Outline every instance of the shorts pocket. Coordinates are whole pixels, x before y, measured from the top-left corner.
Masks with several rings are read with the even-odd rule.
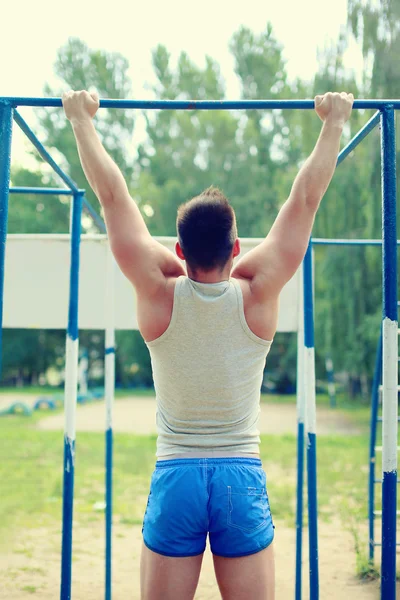
[[[228,486],[228,508],[227,525],[234,527],[246,532],[250,533],[264,526],[268,522],[269,507],[268,500],[265,488]]]

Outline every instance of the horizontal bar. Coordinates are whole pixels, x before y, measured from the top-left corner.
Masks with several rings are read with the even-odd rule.
[[[312,238],[312,245],[340,245],[347,246],[357,245],[364,246],[364,245],[371,246],[382,246],[382,240],[376,239],[339,239],[317,238]],[[398,240],[396,244],[400,245],[400,240]]]
[[[9,187],[9,194],[26,194],[49,195],[66,195],[71,196],[75,193],[72,190],[64,188],[50,188],[28,187]],[[84,193],[84,190],[79,190],[80,193]]]
[[[353,138],[343,149],[338,156],[337,167],[361,142],[380,122],[380,112],[379,110]]]
[[[100,108],[141,109],[161,109],[184,110],[223,110],[246,109],[314,109],[315,105],[314,100],[237,100],[233,101],[225,100],[220,101],[174,100],[156,100],[100,99]],[[0,101],[11,103],[13,107],[22,106],[62,107],[61,98],[23,97],[0,97]],[[392,99],[380,99],[372,100],[360,99],[354,101],[353,109],[381,109],[389,104],[396,110],[400,110],[400,100]]]
[[[27,136],[42,157],[53,169],[73,192],[76,193],[84,194],[84,190],[80,190],[75,183],[57,164],[41,143],[25,121],[18,112],[19,111],[14,110],[14,119],[21,129]],[[106,228],[103,220],[99,216],[85,197],[83,197],[83,205],[101,231],[105,232]]]
[[[41,156],[53,169],[61,178],[68,187],[75,192],[79,191],[78,187],[75,183],[57,164],[50,155],[45,148],[41,143],[25,121],[15,109],[14,114],[14,119],[21,129],[32,143],[38,151]]]

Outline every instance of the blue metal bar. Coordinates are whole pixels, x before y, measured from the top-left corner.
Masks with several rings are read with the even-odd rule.
[[[305,353],[306,360],[305,367],[307,414],[306,419],[308,440],[307,449],[307,473],[308,507],[309,545],[309,567],[310,589],[310,600],[318,600],[319,596],[318,538],[317,482],[316,439],[316,416],[315,393],[315,361],[314,338],[313,293],[312,266],[312,245],[310,241],[303,263],[304,295],[304,331]]]
[[[396,156],[395,115],[392,107],[387,106],[382,110],[381,145],[383,231],[383,369],[382,433],[383,447],[382,461],[383,473],[382,496],[382,551],[381,574],[381,600],[396,600],[396,519],[397,497],[397,471],[398,405],[397,389],[398,383],[398,364],[397,277],[397,242],[396,219]]]
[[[301,600],[302,594],[302,544],[303,522],[303,501],[304,479],[304,422],[298,421],[297,442],[297,494],[296,517],[296,568],[295,591],[295,600]],[[301,347],[298,351],[304,351]]]
[[[312,238],[312,245],[327,245],[350,246],[382,246],[382,240],[376,239],[340,239],[316,238]],[[400,245],[400,240],[397,240],[397,245]]]
[[[2,335],[3,313],[4,285],[4,274],[6,245],[8,218],[8,196],[10,176],[11,153],[13,108],[11,104],[0,100],[0,374],[2,365]]]
[[[380,112],[379,110],[353,138],[343,149],[338,155],[337,166],[342,162],[380,122]]]
[[[77,192],[74,196],[71,211],[71,251],[69,308],[66,349],[65,403],[64,464],[63,505],[62,552],[61,567],[61,583],[60,596],[61,600],[71,600],[72,550],[73,510],[74,486],[75,450],[75,421],[77,389],[78,353],[78,315],[79,281],[80,243],[81,230],[82,194]]]
[[[296,527],[296,551],[295,574],[295,600],[301,600],[302,596],[302,569],[303,527],[304,493],[304,443],[305,427],[306,405],[305,382],[305,355],[304,332],[304,287],[303,276],[299,280],[298,328],[297,335],[297,366],[296,389],[297,427],[297,478]]]
[[[369,523],[369,560],[372,564],[374,557],[374,520],[375,488],[374,484],[375,480],[375,452],[377,428],[377,420],[379,401],[379,387],[381,383],[382,373],[382,327],[377,348],[374,375],[372,387],[371,402],[370,438],[369,453],[369,499],[368,503]]]
[[[112,594],[112,478],[113,456],[113,435],[112,428],[110,427],[106,429],[105,437],[106,445],[106,491],[105,495],[106,503],[105,526],[106,546],[105,569],[105,600],[111,600]]]
[[[21,129],[36,148],[40,155],[53,169],[57,173],[70,189],[77,193],[79,191],[78,187],[74,181],[59,167],[45,148],[41,143],[25,121],[15,109],[14,114],[14,119]]]
[[[24,120],[19,113],[15,109],[14,114],[14,119],[19,126],[38,151],[42,157],[53,169],[73,192],[82,194],[82,192],[77,185],[57,164],[50,155]],[[104,232],[106,231],[105,225],[103,221],[96,212],[86,198],[83,199],[83,204],[99,228]]]
[[[64,195],[73,196],[74,192],[72,190],[64,188],[51,188],[29,187],[23,187],[13,186],[15,187],[10,187],[9,192],[11,194],[26,194],[49,195]],[[78,191],[83,194],[86,191],[82,190]]]
[[[105,339],[105,395],[106,417],[106,474],[105,481],[106,489],[105,493],[106,501],[105,528],[106,539],[105,550],[105,600],[111,600],[112,596],[112,510],[113,490],[112,486],[113,476],[113,408],[115,392],[115,286],[114,280],[115,261],[109,244],[107,250],[106,275],[106,300],[105,304],[106,316]]]
[[[236,100],[208,101],[188,100],[184,101],[176,100],[156,100],[100,99],[100,108],[141,109],[204,110],[224,110],[247,109],[314,109],[315,105],[314,100]],[[61,98],[21,97],[5,97],[5,99],[14,106],[62,107],[62,103]],[[389,104],[397,110],[400,110],[400,100],[378,99],[360,99],[354,101],[353,109],[380,109]]]

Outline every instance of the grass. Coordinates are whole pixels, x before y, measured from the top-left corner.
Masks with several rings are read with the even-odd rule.
[[[41,396],[46,396],[63,395],[64,391],[62,387],[40,386],[35,386],[13,387],[8,386],[2,387],[0,385],[0,394],[15,394],[23,396],[25,394]],[[116,389],[115,393],[115,397],[120,398],[131,396],[145,396],[154,397],[155,394],[153,388],[132,388],[128,389]]]
[[[35,428],[35,424],[44,415],[35,413],[29,420],[20,415],[0,418],[0,434],[2,455],[7,458],[0,463],[0,480],[8,483],[2,487],[2,501],[0,505],[0,538],[4,539],[5,531],[15,523],[26,526],[41,524],[43,520],[59,518],[61,508],[62,488],[62,463],[63,439],[59,432],[43,431]],[[320,510],[325,519],[337,513],[337,505],[351,504],[358,509],[360,515],[366,512],[367,436],[325,437],[318,439],[319,495]],[[129,522],[141,519],[147,498],[150,477],[154,466],[156,436],[137,436],[130,434],[116,434],[114,446],[114,510],[116,518]],[[269,481],[269,491],[274,503],[273,510],[277,518],[293,523],[295,506],[296,438],[291,435],[262,435],[261,453]],[[103,501],[104,471],[104,439],[101,433],[80,433],[77,444],[75,492],[76,504],[75,517],[81,519],[102,517],[93,508],[96,503]]]
[[[0,541],[7,545],[17,530],[44,526],[57,527],[61,521],[63,468],[62,464],[63,438],[61,433],[36,429],[37,422],[47,414],[40,412],[28,418],[21,415],[1,417],[0,422],[0,448],[3,459],[0,464],[1,497],[0,506]],[[318,440],[318,494],[319,518],[326,521],[334,520],[339,515],[354,536],[359,573],[366,577],[374,576],[366,560],[367,546],[360,533],[365,526],[367,517],[368,429],[360,436],[321,436]],[[140,436],[120,433],[115,435],[114,448],[114,521],[126,524],[141,524],[155,461],[156,436]],[[261,455],[268,479],[268,489],[274,518],[294,527],[296,495],[296,440],[294,435],[262,435]],[[104,500],[104,435],[99,433],[80,433],[77,440],[74,519],[82,524],[104,519],[103,510],[96,509]],[[365,407],[350,407],[345,413],[357,422],[368,422]],[[281,397],[268,395],[266,402],[282,402]],[[328,404],[326,398],[320,397],[320,405]],[[339,411],[346,410],[339,404]]]

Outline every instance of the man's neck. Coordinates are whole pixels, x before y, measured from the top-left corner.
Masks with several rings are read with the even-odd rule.
[[[194,281],[201,283],[218,283],[224,281],[228,281],[230,278],[230,269],[225,269],[222,271],[218,270],[208,271],[209,272],[199,271],[193,272],[188,269],[188,277]]]

